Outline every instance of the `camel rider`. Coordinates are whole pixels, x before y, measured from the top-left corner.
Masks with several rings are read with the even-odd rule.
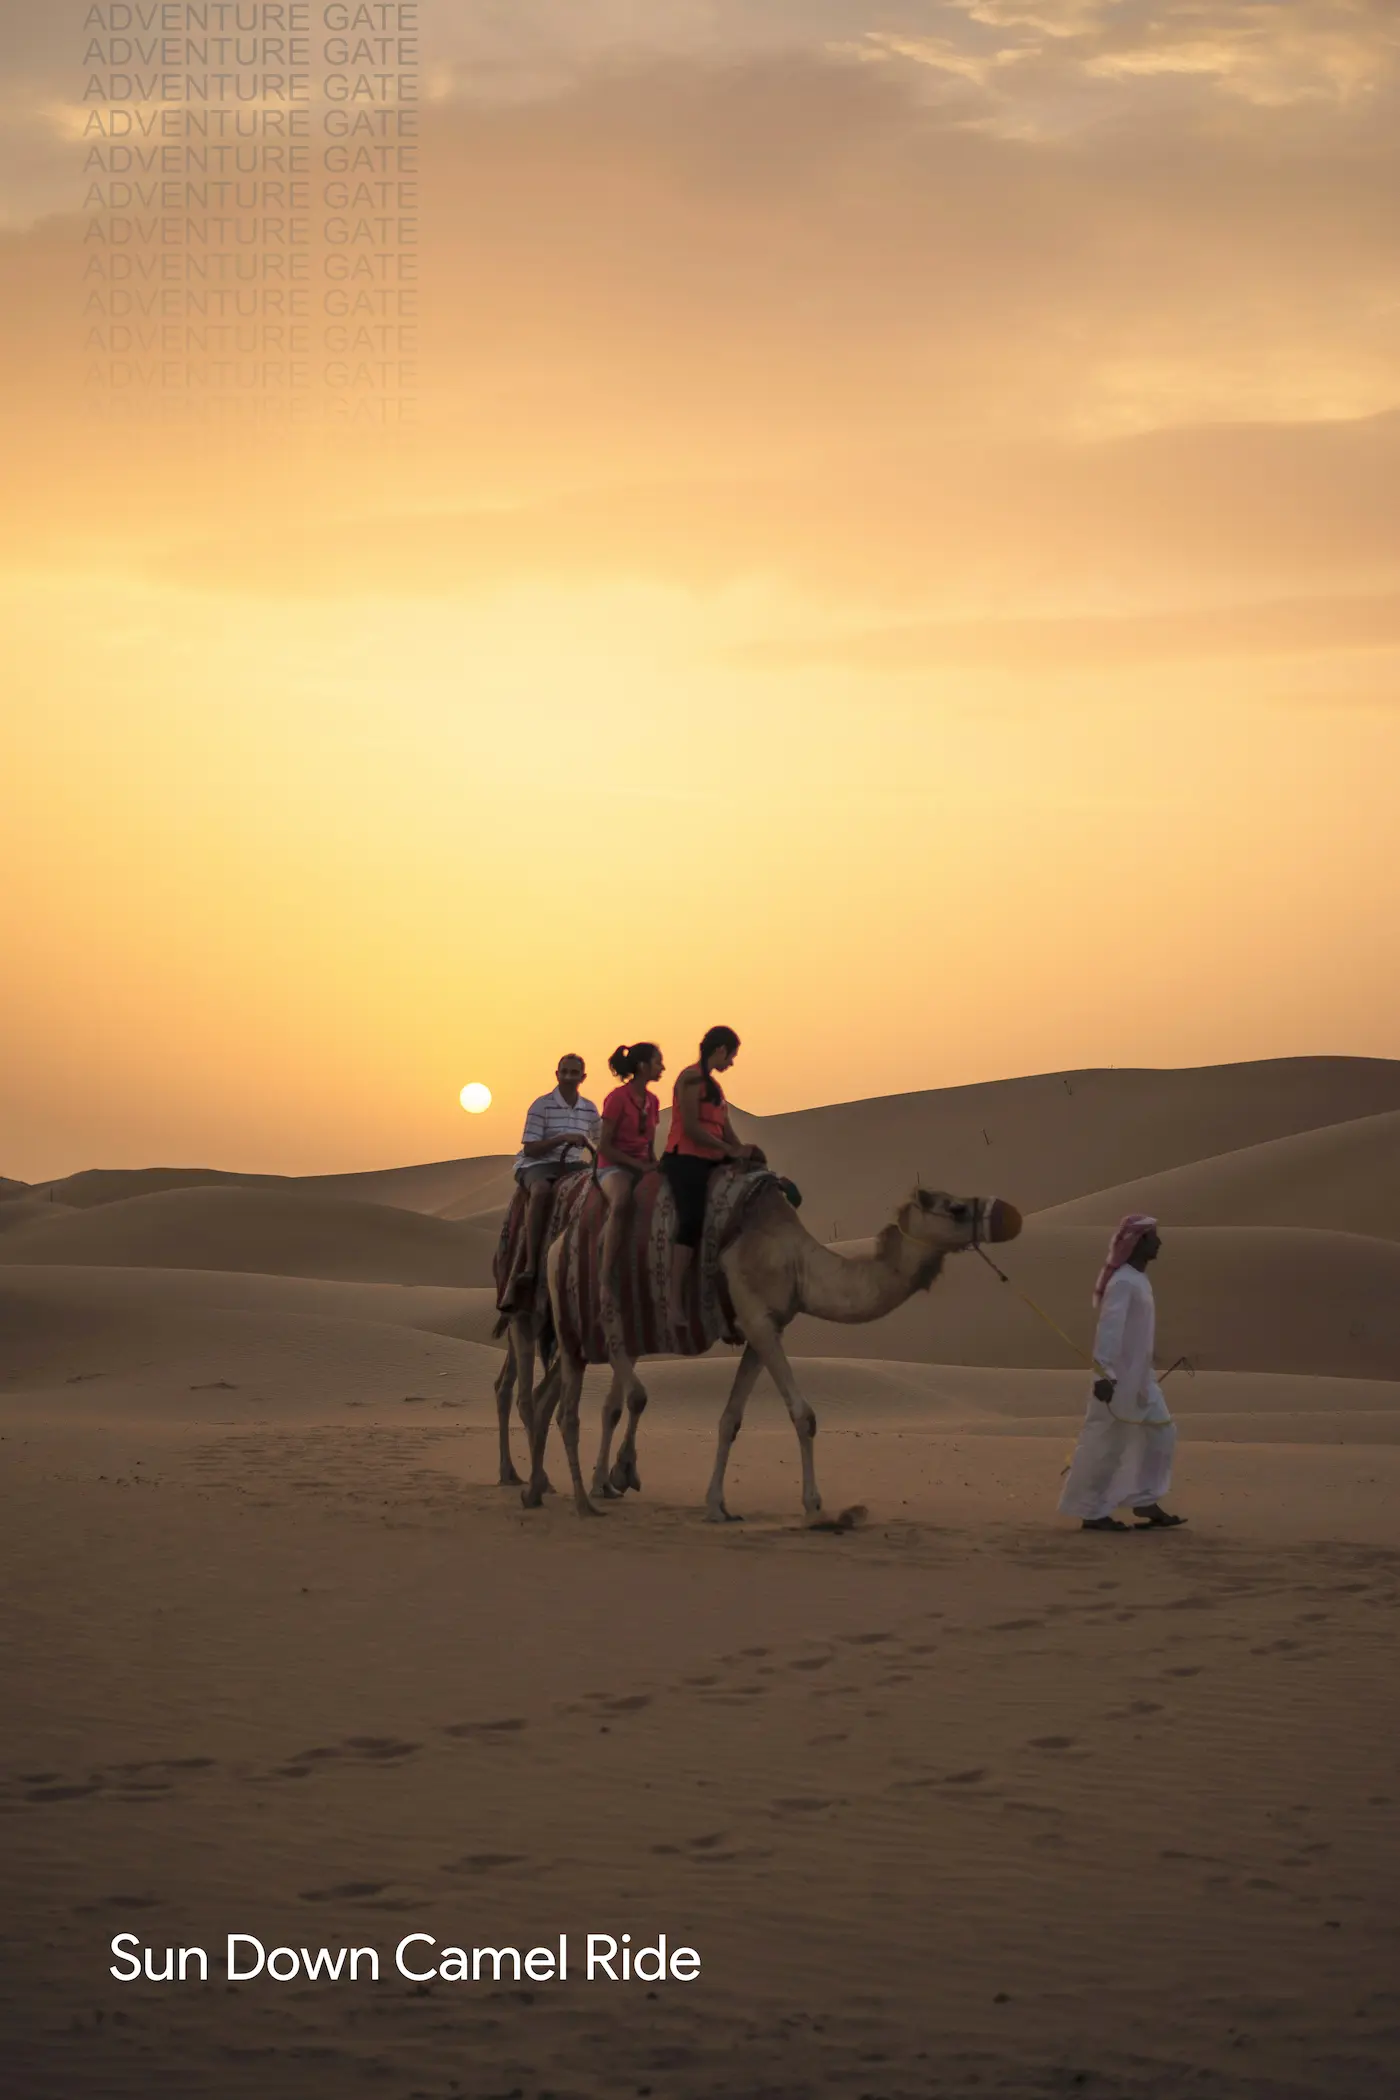
[[[1155,1303],[1146,1268],[1162,1249],[1156,1219],[1140,1213],[1123,1217],[1114,1232],[1092,1296],[1100,1312],[1093,1355],[1098,1371],[1059,1506],[1062,1514],[1080,1517],[1083,1529],[1122,1532],[1130,1528],[1112,1513],[1122,1504],[1133,1508],[1139,1528],[1177,1526],[1186,1520],[1162,1510],[1158,1499],[1170,1486],[1176,1431],[1154,1373]]]
[[[597,1176],[608,1210],[600,1264],[604,1291],[612,1289],[637,1185],[645,1175],[658,1170],[654,1139],[659,1119],[659,1103],[648,1083],[660,1080],[665,1068],[661,1050],[653,1042],[619,1045],[608,1062],[611,1070],[621,1083],[604,1099]]]
[[[514,1162],[515,1180],[527,1195],[525,1263],[517,1278],[517,1289],[536,1280],[546,1221],[556,1185],[563,1175],[588,1168],[591,1162],[590,1145],[599,1114],[594,1104],[582,1096],[580,1089],[587,1075],[582,1057],[567,1053],[557,1064],[555,1090],[531,1103],[525,1122],[521,1148]]]
[[[672,1327],[683,1327],[687,1317],[685,1302],[694,1254],[703,1234],[709,1179],[716,1168],[729,1161],[764,1163],[760,1148],[743,1144],[734,1132],[726,1100],[715,1074],[729,1070],[737,1055],[741,1041],[732,1029],[720,1025],[708,1030],[700,1045],[698,1060],[684,1069],[675,1081],[671,1130],[661,1165],[676,1204],[677,1226],[671,1278]]]

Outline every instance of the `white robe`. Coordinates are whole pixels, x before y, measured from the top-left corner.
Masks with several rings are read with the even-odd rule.
[[[1177,1434],[1152,1368],[1155,1337],[1155,1302],[1146,1273],[1126,1265],[1115,1272],[1105,1289],[1094,1345],[1095,1360],[1116,1383],[1111,1407],[1089,1395],[1084,1423],[1059,1503],[1060,1513],[1089,1520],[1101,1519],[1125,1504],[1140,1508],[1157,1500],[1169,1490]]]

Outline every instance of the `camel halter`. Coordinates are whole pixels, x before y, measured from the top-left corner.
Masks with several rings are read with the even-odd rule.
[[[1094,1356],[1084,1351],[1035,1301],[1013,1284],[1010,1278],[988,1255],[978,1238],[974,1236],[973,1249],[1000,1280],[1012,1290],[1014,1295],[1033,1312],[1078,1356],[1104,1380],[1117,1384]],[[1170,1415],[1163,1421],[1139,1422],[1133,1417],[1120,1415],[1109,1401],[1107,1410],[1115,1419],[1130,1425],[1158,1429],[1175,1425]],[[1184,1367],[1190,1376],[1195,1377],[1194,1367],[1186,1356],[1181,1356],[1160,1376],[1159,1385],[1178,1367]]]

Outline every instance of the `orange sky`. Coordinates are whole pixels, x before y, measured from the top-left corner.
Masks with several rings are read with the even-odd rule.
[[[95,426],[84,394],[83,59],[76,14],[1,9],[0,452],[12,470],[0,546],[4,1174],[26,1178],[150,1161],[298,1172],[506,1149],[562,1049],[582,1050],[598,1087],[619,1038],[656,1036],[674,1068],[716,1019],[744,1036],[733,1093],[755,1111],[1076,1064],[1180,1064],[1321,1051],[1398,1056],[1396,779],[1400,776],[1400,22],[1388,0],[708,0],[519,0],[511,7],[425,4],[419,426],[392,438]],[[455,1103],[468,1078],[493,1086],[497,1107],[470,1122]]]

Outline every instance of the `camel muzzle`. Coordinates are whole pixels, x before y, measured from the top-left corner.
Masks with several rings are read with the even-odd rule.
[[[999,1199],[993,1199],[982,1206],[982,1237],[994,1243],[1010,1241],[1021,1233],[1023,1222],[1022,1215],[1016,1207]]]

